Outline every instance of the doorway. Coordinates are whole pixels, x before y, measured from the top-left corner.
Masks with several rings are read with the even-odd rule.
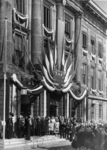
[[[29,115],[31,111],[31,107],[30,104],[21,104],[21,114],[25,115],[23,116],[28,116]]]
[[[56,113],[56,106],[54,105],[50,105],[50,117],[54,116],[54,118],[57,114]]]

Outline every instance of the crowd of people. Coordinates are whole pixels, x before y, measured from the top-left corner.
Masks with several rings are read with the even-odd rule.
[[[75,117],[73,118],[67,118],[62,116],[54,117],[40,117],[34,118],[30,115],[25,116],[21,115],[20,116],[15,123],[13,120],[14,115],[11,112],[6,122],[6,138],[10,139],[13,138],[24,138],[29,141],[31,136],[36,136],[53,135],[57,136],[61,138],[65,138],[71,141],[71,146],[75,149],[81,149],[81,148],[89,150],[106,150],[107,148],[107,124],[101,123],[93,123],[95,122],[87,123],[83,123],[82,120],[78,121],[77,121]],[[2,130],[0,130],[0,138],[2,138]],[[1,126],[0,124],[0,129],[2,129]]]

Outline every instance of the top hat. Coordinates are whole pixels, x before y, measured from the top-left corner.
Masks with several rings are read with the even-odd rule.
[[[10,112],[9,115],[13,117],[14,115],[14,114]]]

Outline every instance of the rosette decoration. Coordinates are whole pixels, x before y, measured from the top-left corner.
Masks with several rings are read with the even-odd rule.
[[[73,60],[69,63],[71,52],[70,50],[67,58],[65,58],[65,47],[67,42],[67,45],[71,46],[73,41],[69,39],[67,39],[64,35],[64,27],[63,23],[60,21],[59,20],[59,25],[60,27],[58,31],[60,36],[60,38],[58,38],[57,45],[56,44],[56,40],[54,45],[52,48],[50,38],[47,37],[47,40],[48,48],[43,50],[43,63],[41,63],[38,59],[39,64],[43,74],[42,83],[48,90],[52,91],[52,92],[56,90],[57,91],[65,93],[69,92],[72,97],[77,100],[80,100],[84,98],[87,93],[87,89],[85,87],[77,96],[75,93],[72,89],[75,89],[75,87],[81,88],[80,86],[76,85],[76,84],[73,80],[74,77],[76,72],[76,69],[74,69],[74,64]],[[50,31],[46,30],[43,24],[43,30],[44,28],[46,33],[47,32],[48,35],[51,36],[53,35],[53,31]],[[63,29],[61,28],[62,26],[63,28]]]

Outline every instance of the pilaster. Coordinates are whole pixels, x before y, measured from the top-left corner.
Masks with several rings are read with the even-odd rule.
[[[42,60],[42,47],[43,41],[42,37],[43,39],[42,32],[42,16],[43,4],[43,0],[32,0],[32,23],[31,38],[31,57],[33,64],[37,64],[38,62],[38,58],[41,62]]]
[[[77,76],[76,74],[77,81],[81,81],[81,68],[82,64],[81,66],[82,62],[82,59],[81,61],[82,55],[82,43],[81,38],[82,40],[81,35],[81,20],[82,14],[80,13],[76,13],[75,18],[75,44],[74,48],[75,58],[75,64],[78,64],[74,66],[76,67],[74,68],[77,68]]]

